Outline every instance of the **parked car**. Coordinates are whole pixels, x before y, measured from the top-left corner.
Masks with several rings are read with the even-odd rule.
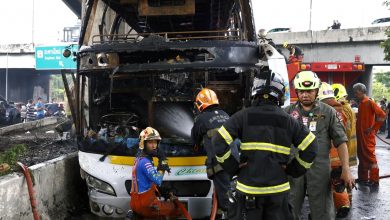
[[[14,103],[10,102],[7,102],[4,98],[0,96],[0,125],[9,125],[19,123],[21,122],[21,115],[19,110],[15,107]]]
[[[386,18],[381,18],[374,20],[371,24],[374,26],[390,26],[390,17],[384,17]]]
[[[274,28],[270,30],[266,33],[280,33],[287,32],[291,32],[291,29],[289,28]]]

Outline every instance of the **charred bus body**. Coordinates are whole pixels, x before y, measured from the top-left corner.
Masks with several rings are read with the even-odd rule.
[[[198,149],[191,146],[190,133],[195,115],[193,101],[200,88],[205,87],[213,89],[219,97],[221,108],[232,114],[249,103],[252,78],[259,69],[256,65],[261,55],[256,39],[250,0],[96,0],[83,2],[84,11],[79,44],[80,49],[77,55],[78,67],[76,78],[76,103],[73,110],[79,143],[79,159],[82,175],[88,186],[91,211],[100,216],[123,217],[129,208],[131,181],[131,169],[137,149],[138,131],[148,126],[154,126],[160,132],[163,138],[159,146],[166,151],[173,173],[165,177],[161,192],[174,192],[183,202],[187,203],[188,209],[193,218],[201,218],[209,215],[211,206],[212,182],[207,179],[204,164],[206,155],[203,149]],[[116,142],[118,126],[124,130],[124,138]]]

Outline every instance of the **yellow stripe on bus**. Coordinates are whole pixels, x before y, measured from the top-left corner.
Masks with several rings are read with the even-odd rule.
[[[198,156],[196,157],[168,157],[168,162],[169,166],[201,166],[205,165],[205,162],[207,157],[205,156]],[[136,157],[124,156],[117,156],[109,155],[112,164],[123,165],[130,165],[130,166],[134,165],[134,161]],[[159,164],[158,163],[158,159],[154,157],[153,160],[155,165]]]

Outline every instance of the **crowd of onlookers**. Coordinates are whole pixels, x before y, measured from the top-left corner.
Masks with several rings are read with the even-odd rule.
[[[31,98],[26,105],[22,107],[21,111],[22,121],[24,122],[33,121],[39,119],[41,119],[48,116],[60,116],[64,115],[64,108],[63,104],[57,102],[56,98],[53,98],[51,103],[44,103],[41,97],[38,97],[36,101],[34,102]]]

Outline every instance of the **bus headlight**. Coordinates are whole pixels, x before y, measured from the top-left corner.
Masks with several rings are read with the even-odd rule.
[[[111,195],[116,196],[116,195],[115,191],[111,185],[99,179],[94,177],[87,174],[86,177],[86,181],[88,186],[95,189],[99,192]]]
[[[112,215],[114,211],[114,208],[108,205],[104,205],[103,208],[103,212],[107,215]]]

